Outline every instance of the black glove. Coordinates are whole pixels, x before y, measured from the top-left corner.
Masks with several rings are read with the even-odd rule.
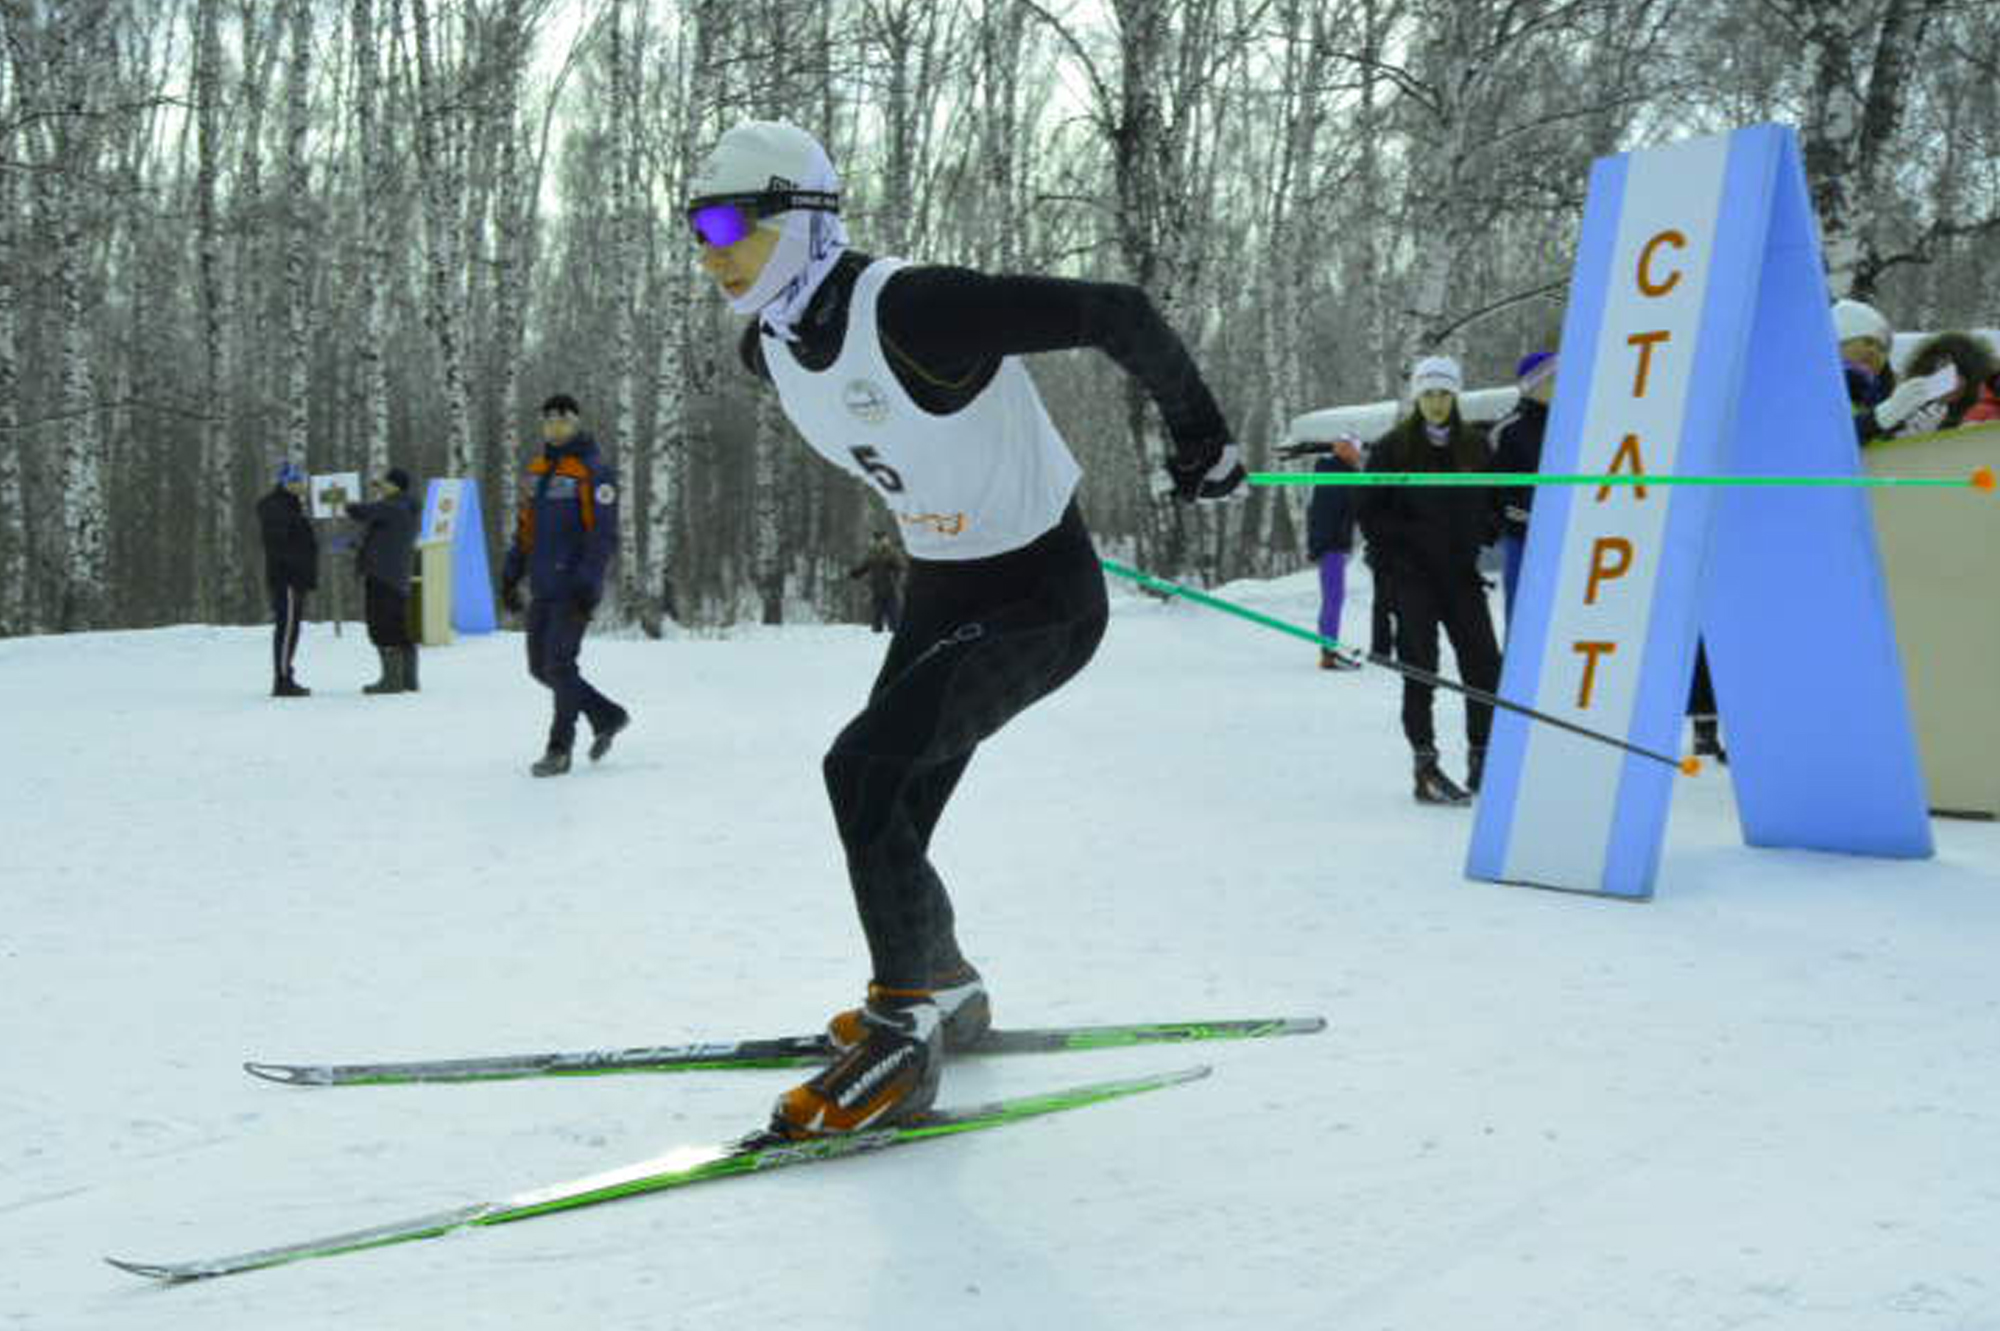
[[[500,600],[504,608],[511,613],[519,614],[524,607],[520,592],[519,579],[503,581]]]
[[[1242,486],[1246,476],[1237,446],[1228,442],[1215,451],[1192,461],[1177,456],[1167,463],[1177,500],[1188,503],[1222,501]]]
[[[579,620],[586,621],[591,619],[599,603],[600,592],[587,590],[576,593],[573,599],[574,612]]]

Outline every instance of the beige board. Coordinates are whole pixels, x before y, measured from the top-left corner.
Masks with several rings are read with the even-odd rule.
[[[1871,491],[1875,522],[1932,813],[2000,818],[2000,597],[2000,494],[1964,489],[1882,488]],[[1870,475],[1969,479],[1980,466],[2000,469],[2000,422],[1882,443],[1863,450],[1864,466]]]
[[[419,542],[419,579],[416,591],[419,640],[425,646],[450,645],[455,637],[452,621],[452,598],[453,576],[450,539],[439,539]]]

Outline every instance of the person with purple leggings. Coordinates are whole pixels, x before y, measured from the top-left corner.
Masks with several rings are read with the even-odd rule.
[[[1352,550],[1356,523],[1353,488],[1342,485],[1314,486],[1308,510],[1308,554],[1318,567],[1321,596],[1318,629],[1321,638],[1339,641],[1346,586],[1346,566]],[[1327,444],[1328,452],[1315,463],[1314,472],[1355,472],[1360,469],[1361,455],[1357,441],[1344,437]],[[1358,659],[1322,645],[1318,663],[1322,670],[1351,671],[1361,668]]]

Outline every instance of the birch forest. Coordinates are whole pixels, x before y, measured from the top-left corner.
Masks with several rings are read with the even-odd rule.
[[[860,249],[982,268],[1132,282],[1144,288],[1195,352],[1255,470],[1297,412],[1395,395],[1412,357],[1439,348],[1463,358],[1471,385],[1507,383],[1518,356],[1555,343],[1592,158],[1770,119],[1799,129],[1835,294],[1872,300],[1899,329],[1991,325],[2000,312],[2000,7],[1982,0],[787,0],[0,0],[0,635],[263,618],[255,505],[282,458],[329,471],[476,477],[495,557],[544,396],[569,391],[626,479],[614,614],[644,628],[854,617],[860,592],[847,576],[879,519],[868,491],[812,456],[735,360],[738,321],[701,275],[679,205],[690,164],[738,118],[788,118],[820,136],[844,174],[848,228]],[[1107,358],[1068,352],[1029,364],[1087,475],[1082,500],[1102,547],[1166,575],[1203,581],[1302,568],[1301,495],[1267,490],[1211,513],[1162,502],[1157,418]],[[328,557],[321,585],[350,573]]]

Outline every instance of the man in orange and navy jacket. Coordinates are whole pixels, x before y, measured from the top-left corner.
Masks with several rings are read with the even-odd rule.
[[[629,712],[594,689],[582,676],[577,662],[586,628],[601,599],[606,572],[618,546],[619,487],[615,469],[603,459],[592,435],[579,429],[580,406],[572,396],[557,393],[542,405],[543,450],[528,466],[514,537],[503,567],[502,601],[511,612],[523,609],[519,587],[525,576],[532,600],[527,609],[527,649],[530,674],[554,694],[554,715],[545,753],[530,769],[538,778],[568,772],[579,712],[588,718],[595,735],[588,754],[596,762],[608,752],[614,737],[630,724]]]

